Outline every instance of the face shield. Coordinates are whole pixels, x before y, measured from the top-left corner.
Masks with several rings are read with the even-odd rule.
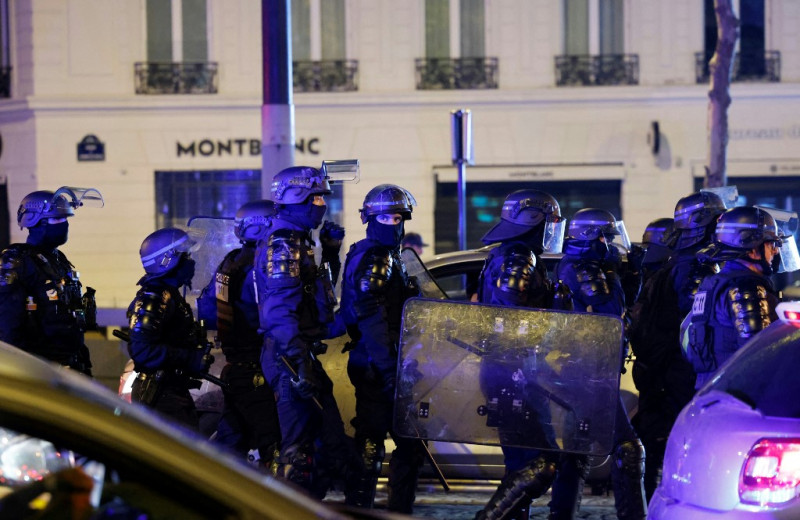
[[[566,229],[567,219],[552,216],[548,216],[545,222],[543,237],[543,251],[546,253],[555,253],[557,254],[562,252],[564,238]]]
[[[616,231],[609,245],[614,244],[622,247],[626,252],[631,250],[631,242],[624,223],[622,220],[617,220],[615,225]]]
[[[754,206],[770,214],[774,219],[778,229],[778,237],[780,240],[780,264],[777,270],[778,273],[800,271],[800,256],[794,235],[798,227],[798,214],[794,212],[759,206]]]
[[[55,201],[59,197],[64,197],[74,209],[84,206],[91,207],[104,207],[104,201],[102,196],[98,190],[94,188],[84,188],[64,186],[54,192],[53,200]]]
[[[359,160],[353,159],[351,160],[326,160],[322,162],[321,171],[323,175],[330,183],[347,182],[358,183],[360,179],[360,169]]]

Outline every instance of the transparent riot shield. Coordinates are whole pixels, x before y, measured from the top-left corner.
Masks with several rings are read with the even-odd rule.
[[[620,319],[610,315],[506,307],[414,298],[405,303],[399,356],[394,422],[395,431],[401,436],[451,442],[525,447],[603,456],[611,452],[615,415],[619,398],[619,384],[623,327]]]
[[[192,257],[195,261],[195,274],[190,288],[185,295],[186,301],[196,308],[196,301],[204,287],[208,285],[218,266],[228,252],[241,246],[239,239],[234,235],[234,218],[206,217],[192,217],[187,223],[189,235],[199,242],[192,253]]]
[[[407,273],[409,277],[415,277],[420,288],[423,297],[433,299],[448,299],[447,294],[438,284],[422,262],[416,252],[410,248],[405,248],[401,253],[401,258],[406,268]]]

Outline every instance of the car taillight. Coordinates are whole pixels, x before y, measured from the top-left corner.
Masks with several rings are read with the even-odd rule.
[[[800,438],[771,438],[761,440],[753,446],[745,460],[739,482],[739,499],[744,503],[766,506],[774,506],[784,504],[800,495]]]

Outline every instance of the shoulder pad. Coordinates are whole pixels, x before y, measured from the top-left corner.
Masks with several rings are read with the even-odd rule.
[[[358,287],[361,292],[381,292],[385,289],[392,275],[392,271],[395,266],[393,258],[388,248],[382,247],[371,247],[365,252],[359,265],[358,282]]]
[[[11,246],[0,253],[0,287],[6,287],[11,286],[19,282],[24,263],[24,259],[26,255],[24,250],[15,246]]]
[[[267,241],[266,262],[266,275],[268,279],[290,279],[295,278],[299,279],[300,273],[300,261],[303,244],[300,236],[287,229],[280,229],[269,236]]]
[[[153,290],[141,289],[131,306],[129,327],[132,331],[139,332],[145,332],[155,330],[159,328],[165,316],[167,307],[170,303],[172,297],[168,289],[163,289],[159,291]]]
[[[768,293],[766,284],[754,277],[745,277],[731,281],[726,288],[727,299],[730,313],[739,336],[743,338],[748,338],[767,327],[771,323],[770,312],[770,305],[767,297]]]
[[[533,279],[536,266],[536,258],[532,251],[520,244],[509,247],[504,253],[497,283],[497,287],[501,290],[505,291],[524,292],[528,290]]]
[[[580,293],[586,298],[591,299],[609,295],[611,292],[606,275],[601,265],[595,262],[580,262],[575,265],[576,277]]]

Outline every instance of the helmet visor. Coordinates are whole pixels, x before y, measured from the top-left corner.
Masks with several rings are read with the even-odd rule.
[[[93,207],[104,207],[104,201],[100,192],[94,188],[84,188],[64,186],[54,192],[53,203],[60,197],[65,198],[74,209],[82,206]]]
[[[549,219],[545,222],[543,238],[543,251],[547,253],[553,253],[557,254],[562,252],[564,238],[567,220],[560,218],[552,218],[554,219]]]
[[[321,168],[323,175],[331,182],[349,182],[358,183],[360,179],[360,165],[356,158],[351,160],[329,160],[323,161]]]
[[[780,265],[778,269],[778,273],[789,272],[800,270],[800,256],[794,236],[789,236],[781,239],[780,254]]]
[[[615,226],[616,232],[613,236],[612,243],[616,243],[620,245],[627,251],[631,251],[631,242],[624,223],[622,220],[617,220]]]
[[[736,186],[727,186],[711,188],[704,188],[699,191],[714,193],[722,199],[725,209],[729,209],[737,206],[738,198],[738,190]]]

